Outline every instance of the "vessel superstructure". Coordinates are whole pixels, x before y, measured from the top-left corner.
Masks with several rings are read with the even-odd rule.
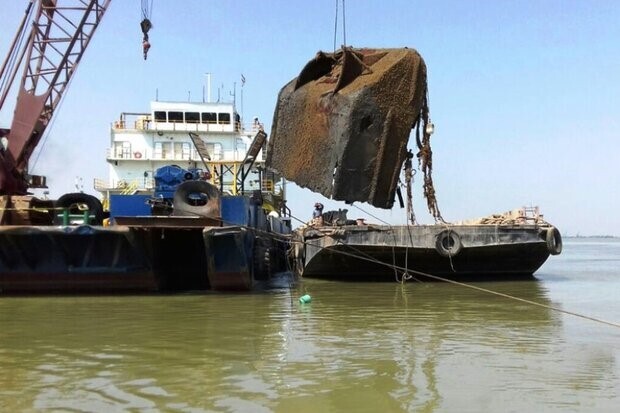
[[[187,170],[194,169],[202,170],[202,178],[218,187],[223,194],[235,195],[260,190],[284,195],[285,181],[274,173],[264,170],[263,143],[256,145],[256,139],[263,126],[256,116],[250,123],[244,123],[233,102],[189,102],[153,101],[150,105],[150,113],[124,112],[110,126],[110,145],[105,156],[109,167],[108,180],[100,179],[95,180],[95,189],[102,193],[104,200],[115,194],[151,194],[155,187],[154,174],[159,168],[173,164]],[[189,133],[196,134],[204,146],[198,148]]]

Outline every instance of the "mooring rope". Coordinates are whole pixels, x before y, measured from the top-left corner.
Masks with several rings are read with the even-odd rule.
[[[611,322],[598,318],[578,313],[529,300],[481,287],[453,280],[424,272],[390,264],[374,258],[368,258],[358,255],[348,253],[344,251],[330,249],[331,253],[338,253],[344,255],[390,267],[403,271],[404,274],[409,272],[436,280],[464,287],[513,300],[566,314],[611,326],[620,328],[620,323]],[[329,249],[328,247],[322,247],[314,244],[310,244],[321,249]],[[300,241],[307,245],[306,241]],[[355,250],[355,247],[347,246]]]
[[[393,265],[396,266],[396,256],[395,247],[397,242],[396,237],[393,231],[393,228],[391,224],[374,215],[358,206],[354,204],[350,204],[362,212],[385,224],[390,228],[392,235],[393,242],[392,249],[392,259]],[[402,277],[399,279],[398,269],[394,267],[394,276],[396,282],[403,283],[406,279],[410,278],[407,272],[404,272]]]
[[[393,264],[390,264],[369,256],[363,256],[359,254],[354,254],[339,250],[334,250],[327,247],[323,247],[315,244],[311,244],[305,241],[294,241],[307,245],[311,245],[320,249],[329,249],[331,253],[334,253],[359,259],[399,270],[406,274],[412,273],[417,275],[467,288],[512,300],[562,313],[576,317],[596,322],[610,326],[620,328],[620,323],[612,322],[595,317],[563,309],[549,305],[522,298],[481,287],[453,280],[443,277],[420,271],[411,269]],[[350,245],[339,243],[359,253],[364,253]]]
[[[527,304],[573,316],[613,327],[620,328],[620,323],[613,322],[548,305],[481,287],[453,280],[443,277],[420,271],[411,269],[394,264],[390,264],[370,256],[360,251],[356,251],[360,254],[355,254],[340,250],[336,250],[307,242],[303,240],[293,240],[293,242],[302,244],[305,246],[310,245],[319,249],[327,249],[331,253],[338,254],[374,263],[401,271],[405,274],[413,273],[417,275],[463,287]],[[280,242],[291,242],[292,236],[287,234],[283,234],[267,231],[245,225],[239,225],[215,218],[223,224],[234,225],[260,233],[268,234]],[[355,251],[358,249],[350,245],[340,243],[335,245],[342,245]],[[288,215],[294,219],[303,222],[302,220],[292,215]],[[329,236],[329,234],[324,234],[324,236]]]
[[[354,204],[352,204],[350,205],[356,208],[362,212],[383,223],[388,226],[392,227],[392,225],[386,221],[374,215],[358,206]]]

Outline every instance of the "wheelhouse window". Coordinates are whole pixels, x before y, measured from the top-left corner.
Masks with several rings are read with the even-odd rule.
[[[184,122],[184,113],[182,112],[175,111],[171,111],[169,112],[168,113],[168,121],[171,122],[180,123]]]
[[[217,114],[213,112],[204,112],[200,115],[202,115],[202,122],[203,124],[208,123],[217,123]]]
[[[156,111],[155,110],[154,115],[155,122],[166,122],[167,120],[167,116],[165,111]]]
[[[218,123],[221,124],[230,124],[231,122],[231,117],[230,113],[218,113]]]
[[[185,122],[188,123],[200,123],[200,114],[197,112],[185,112]]]

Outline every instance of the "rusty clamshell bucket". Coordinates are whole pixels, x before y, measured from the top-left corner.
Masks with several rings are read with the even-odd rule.
[[[272,133],[267,152],[266,165],[280,173],[287,179],[330,198],[351,203],[356,201],[367,202],[379,208],[392,208],[401,167],[406,157],[408,138],[413,125],[419,124],[421,118],[426,112],[426,67],[422,58],[415,50],[406,48],[392,49],[360,49],[345,48],[335,53],[319,53],[306,65],[298,76],[281,89],[273,119]]]

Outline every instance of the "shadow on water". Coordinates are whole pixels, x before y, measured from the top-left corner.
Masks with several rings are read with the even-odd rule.
[[[281,272],[273,275],[270,279],[257,281],[251,290],[245,291],[214,291],[201,289],[193,290],[180,290],[174,291],[168,290],[159,292],[147,291],[141,292],[120,290],[113,292],[99,292],[95,291],[81,292],[64,292],[46,291],[34,293],[30,292],[1,292],[0,299],[13,297],[32,298],[72,297],[137,297],[160,296],[193,295],[230,294],[259,294],[267,292],[276,292],[293,288],[297,282],[296,278],[292,272]]]

